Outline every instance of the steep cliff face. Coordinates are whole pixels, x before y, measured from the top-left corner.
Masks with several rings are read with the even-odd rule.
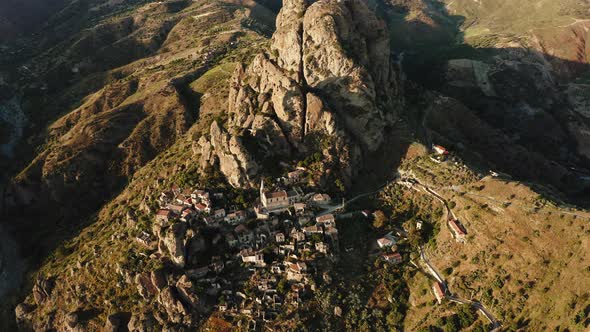
[[[571,82],[567,77],[571,72],[566,68],[573,68],[581,63],[558,58],[511,42],[510,47],[499,48],[496,57],[491,61],[486,62],[467,59],[456,59],[448,61],[445,74],[445,84],[443,91],[449,95],[461,100],[471,108],[479,110],[480,115],[497,128],[504,131],[515,143],[523,144],[547,157],[560,161],[579,162],[579,157],[588,159],[588,118],[587,105],[588,85]]]
[[[231,81],[228,107],[229,119],[225,130],[214,122],[209,136],[200,139],[202,166],[219,162],[220,168],[234,187],[250,185],[261,170],[258,160],[274,156],[295,159],[312,152],[321,152],[325,158],[334,162],[334,167],[345,182],[349,181],[354,171],[362,167],[362,154],[377,151],[383,140],[384,128],[395,121],[401,98],[401,83],[395,62],[390,51],[389,36],[385,23],[376,17],[363,1],[319,1],[287,0],[277,18],[277,29],[273,36],[270,54],[259,54],[248,67],[237,67]],[[233,144],[214,144],[224,140]],[[255,144],[242,144],[245,139]],[[235,153],[225,147],[234,146]]]

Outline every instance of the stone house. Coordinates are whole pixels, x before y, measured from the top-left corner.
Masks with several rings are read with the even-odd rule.
[[[326,228],[332,227],[336,227],[335,216],[332,214],[328,214],[326,215],[320,216],[316,218],[316,222],[317,224],[325,227]]]
[[[435,282],[432,287],[435,297],[439,304],[441,304],[443,299],[445,298],[445,294],[442,286],[439,282]]]
[[[299,262],[295,263],[288,263],[286,264],[287,268],[287,277],[286,275],[287,280],[294,281],[302,281],[305,276],[306,271],[307,273],[307,265],[303,262]]]
[[[283,244],[279,246],[279,252],[284,256],[286,256],[295,251],[295,246],[292,244]]]
[[[304,241],[305,239],[305,235],[303,232],[295,230],[294,228],[291,232],[290,237],[295,240],[298,241]]]
[[[254,242],[255,238],[254,232],[253,232],[244,225],[242,224],[237,226],[234,230],[234,231],[237,236],[240,243],[244,245],[250,245]]]
[[[331,198],[329,195],[325,194],[317,193],[319,194],[315,194],[312,198],[312,202],[317,205],[325,205],[330,203],[331,199]]]
[[[305,235],[318,234],[322,234],[323,232],[323,231],[322,227],[315,225],[317,226],[308,226],[303,228],[302,230]]]
[[[226,215],[224,218],[225,222],[226,222],[230,224],[237,224],[245,221],[246,219],[246,212],[241,210]]]
[[[273,192],[261,192],[261,203],[267,210],[272,211],[282,210],[286,209],[290,206],[289,199],[287,192],[283,190],[279,191]]]
[[[306,204],[304,203],[297,203],[293,204],[293,206],[294,209],[296,214],[301,214],[305,212],[306,208]]]
[[[195,209],[200,212],[203,213],[210,213],[211,210],[209,206],[208,205],[201,203],[199,203],[195,205]]]
[[[328,245],[324,242],[319,242],[315,243],[315,250],[323,254],[327,254],[328,252]]]
[[[385,261],[392,264],[398,264],[402,262],[403,260],[402,256],[400,253],[396,252],[396,253],[383,254],[382,256]]]
[[[204,190],[196,189],[198,190],[194,190],[191,194],[191,197],[195,199],[209,199],[209,193]]]
[[[161,209],[157,211],[156,216],[156,222],[163,224],[165,224],[167,223],[174,218],[174,214],[172,211],[165,209]]]
[[[448,150],[444,147],[439,145],[433,145],[433,150],[436,154],[441,155],[447,155],[449,154]]]
[[[230,248],[232,248],[237,247],[237,246],[239,243],[238,239],[231,233],[227,233],[226,232],[225,237],[226,242]]]
[[[450,219],[448,223],[455,238],[457,242],[465,242],[466,238],[466,233],[461,225],[459,225],[458,221],[453,219]]]
[[[181,202],[182,204],[183,205],[187,207],[192,207],[195,202],[192,198],[189,198],[191,197],[185,199]]]
[[[377,239],[377,243],[380,249],[381,248],[385,248],[394,246],[396,244],[396,240],[394,236],[390,233],[389,233],[384,236],[384,237]]]
[[[264,258],[262,253],[258,253],[251,249],[244,249],[242,250],[241,250],[239,255],[244,263],[251,263],[257,266],[262,267],[266,265],[264,261]]]
[[[213,210],[212,216],[217,219],[219,220],[223,219],[226,215],[225,209],[218,209],[214,211]]]
[[[195,211],[189,208],[182,211],[180,220],[181,220],[185,222],[191,222],[194,218],[196,215]]]
[[[326,229],[324,233],[335,245],[338,243],[338,232],[337,228],[333,227],[330,227]]]
[[[168,210],[172,211],[176,216],[180,216],[181,212],[186,208],[184,205],[174,204],[169,204],[168,206]]]

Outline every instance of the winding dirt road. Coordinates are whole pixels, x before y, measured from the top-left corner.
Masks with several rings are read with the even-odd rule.
[[[445,219],[449,220],[449,217],[456,219],[455,215],[445,199],[435,191],[427,186],[422,184],[415,178],[404,179],[400,173],[393,179],[377,189],[373,191],[360,194],[338,205],[332,205],[318,215],[322,215],[329,214],[344,208],[349,204],[361,198],[366,197],[381,192],[389,185],[394,182],[400,182],[411,183],[412,186],[419,187],[442,203],[445,208],[447,213]],[[420,248],[420,254],[421,260],[427,268],[428,274],[430,275],[441,284],[450,301],[471,306],[483,314],[490,322],[493,326],[493,331],[497,331],[502,325],[488,309],[480,302],[461,298],[454,295],[448,287],[447,283],[434,266],[429,261],[422,246]]]
[[[445,293],[450,301],[471,306],[483,314],[490,322],[493,326],[493,331],[497,331],[502,325],[495,317],[482,303],[458,297],[450,290],[447,283],[434,266],[431,264],[426,255],[423,247],[421,245],[420,250],[420,256],[422,261],[427,268],[428,273],[441,284]],[[413,179],[410,182],[419,187],[442,203],[446,210],[447,214],[445,219],[447,220],[450,218],[456,219],[456,217],[445,199],[435,191],[427,186],[422,184],[417,179]]]

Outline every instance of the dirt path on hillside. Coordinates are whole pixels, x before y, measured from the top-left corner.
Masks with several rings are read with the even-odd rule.
[[[447,293],[447,297],[450,301],[462,304],[469,305],[483,314],[490,322],[493,326],[492,330],[495,331],[499,329],[502,325],[488,309],[480,302],[461,298],[456,296],[450,289],[442,276],[438,271],[431,263],[426,254],[422,246],[420,248],[420,256],[422,261],[427,268],[426,271],[441,284],[445,293]],[[447,201],[439,194],[428,186],[421,184],[415,177],[413,180],[408,182],[413,184],[414,187],[418,187],[424,190],[428,194],[432,196],[443,204],[447,213],[444,217],[445,223],[451,218],[456,220],[456,217],[452,210],[449,206]]]

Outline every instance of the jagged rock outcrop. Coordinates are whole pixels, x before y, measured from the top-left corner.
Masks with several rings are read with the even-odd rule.
[[[162,246],[158,246],[161,248],[163,246],[168,252],[171,259],[174,263],[180,267],[184,267],[186,263],[186,248],[185,237],[187,230],[187,224],[182,222],[178,222],[173,224],[167,229],[166,229],[164,238],[160,239]]]
[[[186,305],[191,308],[196,308],[198,304],[199,300],[198,296],[195,293],[193,289],[193,285],[189,278],[185,274],[176,282],[176,288],[178,292],[180,298],[182,302]]]
[[[309,2],[305,0],[295,0],[293,1],[285,1],[276,21],[277,30],[273,36],[271,48],[272,53],[276,55],[277,65],[289,73],[294,74],[301,74],[303,43],[302,37],[303,29],[303,19]],[[293,75],[291,78],[296,80],[301,83],[301,75]]]
[[[248,67],[238,66],[231,80],[228,101],[229,118],[225,127],[213,121],[209,135],[201,137],[193,150],[200,155],[201,166],[218,163],[221,171],[233,186],[240,187],[252,185],[261,168],[261,161],[275,156],[288,157],[300,157],[312,152],[322,152],[326,158],[332,160],[341,177],[346,181],[362,166],[362,155],[377,151],[383,140],[384,128],[395,121],[401,98],[400,76],[390,52],[388,26],[369,9],[364,1],[321,1],[287,0],[277,18],[277,25],[269,54],[258,54]],[[328,142],[331,148],[322,149]]]
[[[159,269],[151,272],[150,275],[151,282],[158,291],[160,291],[167,286],[168,282],[167,282],[165,273],[163,270]]]
[[[170,287],[168,287],[163,290],[159,293],[157,300],[159,304],[163,307],[168,317],[167,321],[175,323],[180,323],[182,320],[184,315],[188,315],[189,313],[179,299],[176,290]]]
[[[157,331],[158,327],[156,322],[152,314],[143,312],[138,314],[133,314],[127,326],[127,327],[130,332],[146,332]]]
[[[384,22],[377,18],[373,12],[369,10],[363,1],[340,2],[336,1],[319,1],[310,6],[304,17],[303,26],[303,64],[305,80],[312,90],[316,90],[330,102],[335,112],[344,119],[346,128],[362,143],[364,148],[374,152],[383,140],[383,127],[396,117],[394,99],[399,93],[395,70],[390,51],[388,30]]]
[[[32,330],[31,323],[31,318],[32,314],[36,308],[36,306],[25,303],[21,303],[16,306],[15,311],[15,317],[18,328],[23,331],[27,331]]]
[[[50,278],[46,279],[42,278],[38,278],[36,281],[32,291],[35,302],[39,305],[43,304],[51,295],[52,290],[55,284],[54,279]]]
[[[154,284],[148,273],[142,273],[135,276],[135,281],[138,292],[144,299],[148,299],[158,294],[159,289]]]
[[[105,332],[117,332],[121,331],[123,326],[121,314],[117,313],[116,314],[112,314],[108,316],[107,316],[103,330]]]
[[[236,187],[246,186],[252,180],[253,176],[258,173],[259,167],[250,154],[243,145],[241,138],[230,134],[216,122],[212,122],[209,138],[201,137],[198,144],[201,148],[201,165],[205,166],[218,160],[221,172],[227,177],[230,184]]]
[[[80,321],[80,318],[78,312],[73,311],[75,312],[70,312],[65,315],[64,320],[64,330],[70,332],[74,332],[83,331],[83,328],[79,325]]]
[[[357,165],[362,156],[362,151],[359,145],[354,143],[340,124],[337,115],[329,109],[322,99],[309,92],[306,97],[306,119],[305,136],[309,145],[313,144],[313,141],[325,141],[322,145],[322,153],[327,164],[335,164],[340,165],[340,170],[345,179],[350,179],[353,175],[353,167]]]

